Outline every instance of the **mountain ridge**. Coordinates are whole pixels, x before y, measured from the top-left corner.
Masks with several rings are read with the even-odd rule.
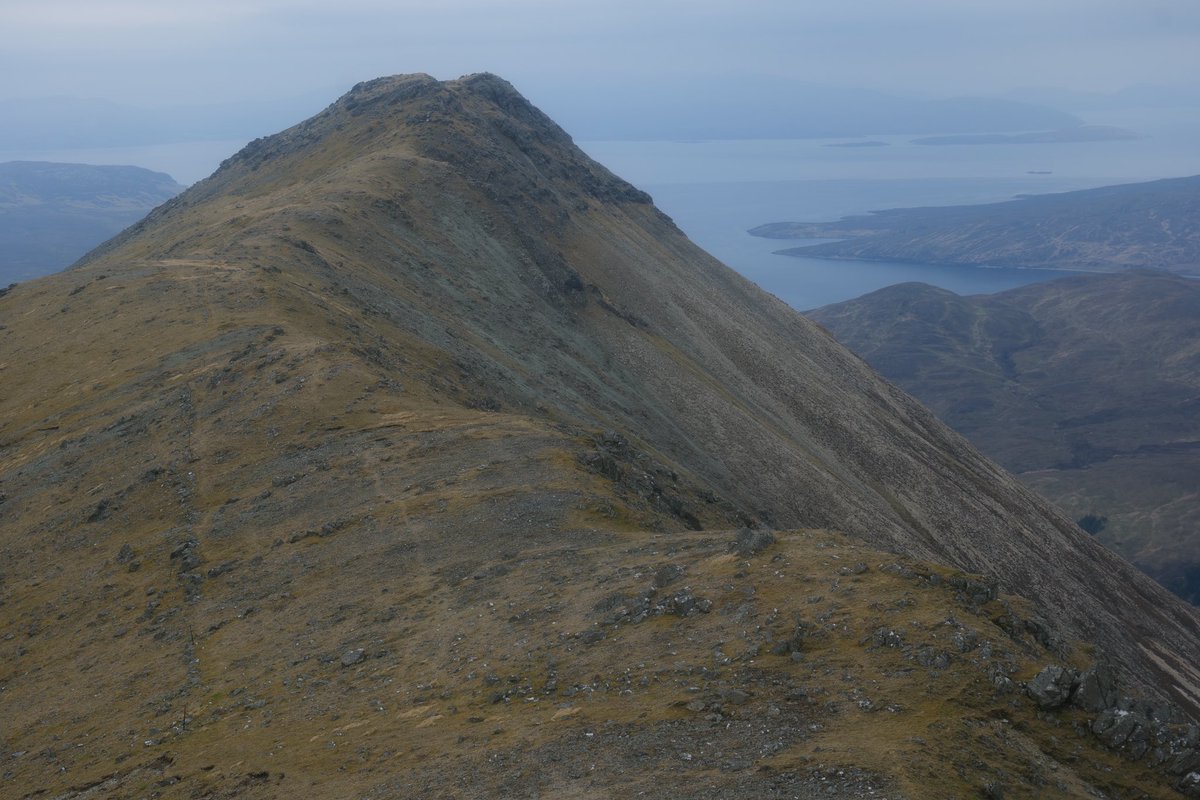
[[[949,693],[1031,678],[1036,659],[1111,658],[1127,687],[1197,714],[1200,684],[1187,660],[1200,641],[1197,615],[1098,545],[813,325],[692,245],[643,195],[576,150],[567,135],[494,75],[441,82],[413,75],[363,83],[313,120],[249,145],[213,174],[62,274],[20,286],[0,299],[6,394],[0,401],[4,608],[24,638],[6,644],[6,700],[22,712],[13,729],[19,741],[94,736],[83,753],[46,747],[46,762],[139,781],[135,751],[161,755],[211,795],[272,792],[280,782],[328,776],[327,795],[381,785],[390,758],[417,776],[430,755],[418,740],[471,742],[449,774],[496,790],[505,777],[475,759],[478,752],[525,764],[550,747],[535,701],[555,702],[581,743],[596,724],[607,742],[630,737],[630,764],[678,736],[682,747],[741,717],[739,686],[754,686],[754,724],[771,726],[780,743],[748,737],[729,766],[703,773],[729,797],[755,796],[754,763],[801,783],[811,764],[802,720],[782,698],[800,679],[819,681],[842,658],[877,652],[868,633],[888,621],[865,587],[895,592],[893,613],[922,610],[880,682],[900,680],[918,657],[954,677]],[[950,617],[969,619],[989,647],[939,659]],[[288,768],[238,773],[231,751],[240,741]],[[120,647],[125,660],[99,672],[111,704],[71,677],[108,659]],[[994,701],[982,687],[953,716],[963,726]],[[1077,781],[1138,780],[1140,765],[1109,779],[1089,760]],[[73,711],[38,704],[53,686],[70,686]],[[663,769],[659,795],[690,785],[678,766]],[[871,774],[887,783],[904,769],[874,753]],[[999,764],[1030,746],[1023,733],[997,747]],[[718,696],[689,712],[688,686]],[[941,731],[934,703],[915,731]],[[555,773],[537,780],[544,789],[584,777]],[[1052,750],[1049,729],[1028,716],[1039,741]],[[807,586],[803,600],[791,591],[784,568]],[[841,764],[863,755],[847,734]],[[825,529],[839,528],[864,544],[849,546]],[[806,559],[828,553],[811,581]],[[800,621],[816,633],[804,656]],[[358,761],[336,745],[359,741]]]

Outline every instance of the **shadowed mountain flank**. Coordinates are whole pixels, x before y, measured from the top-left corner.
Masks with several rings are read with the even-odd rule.
[[[1114,663],[1127,690],[1196,715],[1200,681],[1192,666],[1200,639],[1195,613],[1099,545],[811,323],[698,249],[640,192],[585,156],[565,133],[498,77],[477,74],[451,82],[410,75],[362,83],[315,118],[243,148],[217,171],[60,275],[21,285],[0,299],[0,564],[0,606],[14,638],[2,641],[6,750],[41,754],[6,766],[23,785],[69,797],[155,785],[176,796],[496,796],[524,791],[581,797],[634,788],[652,797],[745,797],[825,791],[849,798],[880,788],[916,798],[931,779],[949,796],[979,789],[984,777],[945,769],[962,735],[988,737],[979,750],[1002,784],[1028,785],[1033,753],[1070,756],[1016,687],[1049,659],[1081,668],[1101,656]],[[1086,738],[1088,762],[1063,772],[1061,797],[1135,786],[1170,797],[1164,781]],[[899,758],[887,742],[927,736],[928,755]],[[863,737],[879,712],[890,733],[872,744]],[[66,686],[69,706],[43,701]],[[1029,723],[1017,732],[998,708]]]
[[[922,284],[899,285],[809,314],[880,371],[928,405],[938,416],[1078,519],[1090,519],[1098,538],[1192,603],[1200,602],[1200,543],[1198,535],[1200,479],[1200,282],[1155,271],[1131,271],[1117,275],[1082,276],[1031,285],[994,295],[964,297]]]

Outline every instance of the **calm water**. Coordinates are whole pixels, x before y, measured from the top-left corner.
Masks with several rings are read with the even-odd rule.
[[[1070,274],[1051,270],[951,267],[905,263],[834,261],[778,256],[773,251],[806,242],[761,239],[745,233],[752,226],[774,221],[823,221],[885,208],[1005,201],[1021,194],[1056,192],[1200,173],[1200,114],[1156,110],[1087,121],[1118,125],[1145,135],[1140,140],[1067,144],[938,146],[913,145],[904,137],[869,137],[888,146],[864,148],[830,147],[846,140],[792,140],[688,142],[584,142],[585,151],[651,194],[659,206],[698,244],[781,299],[802,310],[852,298],[899,282],[922,281],[963,294],[988,293]]]
[[[916,181],[807,181],[647,186],[659,206],[698,244],[793,307],[803,310],[853,298],[899,282],[921,281],[963,294],[989,293],[1069,274],[1061,271],[1002,268],[983,269],[887,262],[837,261],[776,255],[773,251],[814,241],[766,239],[747,235],[747,229],[766,221],[834,219],[843,215],[886,207],[975,202],[1007,199],[1026,189],[1001,182],[956,179]]]

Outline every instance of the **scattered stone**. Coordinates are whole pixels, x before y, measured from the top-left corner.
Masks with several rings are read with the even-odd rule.
[[[662,604],[665,612],[674,614],[681,617],[686,617],[696,613],[708,613],[712,607],[712,601],[696,597],[689,588],[684,588],[670,597]]]
[[[744,558],[759,554],[775,542],[775,537],[769,530],[744,528],[739,530],[734,541],[730,543],[729,550]]]
[[[365,658],[365,651],[361,648],[355,648],[347,651],[343,653],[340,660],[343,667],[348,667],[362,662]]]
[[[1003,667],[997,664],[991,669],[990,674],[992,684],[998,694],[1007,694],[1011,692],[1016,688],[1015,684],[1005,671]]]
[[[922,666],[932,669],[945,669],[949,667],[952,661],[951,655],[944,651],[937,650],[929,646],[924,646],[919,649],[915,655],[915,660]]]
[[[237,564],[237,560],[230,560],[212,568],[207,571],[207,577],[211,579],[215,578],[232,570]]]
[[[844,576],[849,576],[862,574],[868,571],[869,567],[865,562],[859,562],[852,566],[844,566],[839,569],[839,575]]]
[[[686,571],[683,566],[674,564],[668,564],[659,568],[654,575],[653,584],[656,589],[664,588],[682,577]]]
[[[957,590],[957,594],[960,600],[972,606],[980,606],[998,598],[998,584],[993,580],[959,574],[952,576],[947,580],[948,584]]]
[[[127,543],[122,545],[116,557],[117,564],[126,564],[132,561],[135,557],[135,552],[131,546]]]
[[[746,704],[750,699],[750,694],[744,690],[735,688],[723,689],[718,692],[723,701],[732,705],[738,706]]]
[[[1092,733],[1096,734],[1100,741],[1112,748],[1121,747],[1144,740],[1144,736],[1138,734],[1146,727],[1147,718],[1135,712],[1124,709],[1106,709],[1092,724]]]
[[[978,645],[979,636],[974,630],[967,628],[961,628],[954,633],[952,639],[956,647],[960,653],[967,653],[975,649]]]
[[[1045,668],[1027,684],[1026,691],[1042,710],[1056,709],[1066,704],[1079,684],[1079,675],[1075,670],[1054,665]]]
[[[882,627],[874,632],[871,637],[871,642],[874,647],[890,647],[895,648],[902,647],[904,642],[902,634],[897,631]]]
[[[597,629],[592,629],[581,633],[577,636],[581,642],[588,645],[596,643],[604,639],[605,635],[604,631]]]
[[[180,564],[179,572],[182,573],[191,571],[200,564],[201,560],[197,552],[199,544],[197,540],[193,538],[189,538],[173,550],[170,554],[170,560],[179,560]]]

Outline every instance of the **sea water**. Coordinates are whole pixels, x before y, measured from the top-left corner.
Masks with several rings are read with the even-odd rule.
[[[1001,202],[1021,195],[1069,191],[1115,184],[1200,174],[1200,111],[1146,109],[1110,113],[1088,122],[1126,127],[1143,138],[1102,142],[984,145],[917,145],[907,137],[865,137],[859,141],[883,142],[867,147],[843,147],[853,139],[671,142],[582,142],[583,148],[596,159],[652,195],[657,205],[697,244],[797,309],[803,310],[845,300],[897,283],[918,280],[962,294],[990,293],[1073,273],[1039,269],[960,267],[878,261],[839,261],[778,255],[775,251],[814,242],[750,237],[747,230],[763,223],[786,221],[826,221],[888,208]]]

